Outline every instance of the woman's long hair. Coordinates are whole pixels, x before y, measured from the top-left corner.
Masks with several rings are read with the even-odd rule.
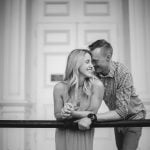
[[[89,51],[85,49],[76,49],[72,51],[69,55],[67,60],[67,64],[65,72],[65,76],[64,81],[66,81],[67,82],[69,86],[68,94],[71,98],[74,94],[74,98],[77,99],[79,83],[79,68],[83,62],[83,60],[85,56],[85,54],[87,54],[88,53],[91,57],[91,55],[90,51]],[[83,92],[88,96],[92,95],[91,94],[91,82],[93,78],[97,78],[93,75],[93,77],[85,79],[83,86]]]

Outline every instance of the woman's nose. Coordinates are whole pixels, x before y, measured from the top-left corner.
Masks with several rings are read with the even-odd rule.
[[[93,67],[92,61],[90,64],[89,62],[90,67]]]
[[[92,63],[90,65],[91,70],[94,70],[94,67]]]

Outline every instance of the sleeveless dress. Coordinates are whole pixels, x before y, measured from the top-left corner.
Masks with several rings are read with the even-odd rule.
[[[83,131],[76,129],[77,130],[69,129],[56,129],[55,136],[55,138],[56,150],[93,150],[93,141],[94,133],[94,129],[90,129],[90,130]],[[85,98],[80,101],[80,106],[77,107],[79,107],[78,110],[82,111],[86,111],[90,105],[90,99],[85,99]],[[64,99],[67,99],[68,99],[68,96],[66,91]],[[64,100],[64,104],[66,101]],[[64,90],[67,91],[66,89]]]

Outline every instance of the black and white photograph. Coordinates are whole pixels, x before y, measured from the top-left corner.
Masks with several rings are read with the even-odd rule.
[[[0,150],[150,150],[150,144],[149,140],[150,136],[150,0],[0,0]]]

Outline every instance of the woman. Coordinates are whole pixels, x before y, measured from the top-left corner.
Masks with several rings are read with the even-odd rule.
[[[90,114],[92,113],[96,114],[101,104],[104,92],[104,88],[102,82],[96,78],[93,73],[94,69],[91,60],[91,54],[88,50],[82,49],[76,49],[71,52],[68,57],[66,69],[65,73],[65,77],[64,81],[57,83],[54,88],[54,110],[55,116],[57,120],[72,119],[81,119],[86,117]],[[94,129],[93,129],[82,131],[84,129],[78,130],[64,129],[56,129],[55,139],[56,145],[56,150],[92,150],[93,148],[93,141]]]

